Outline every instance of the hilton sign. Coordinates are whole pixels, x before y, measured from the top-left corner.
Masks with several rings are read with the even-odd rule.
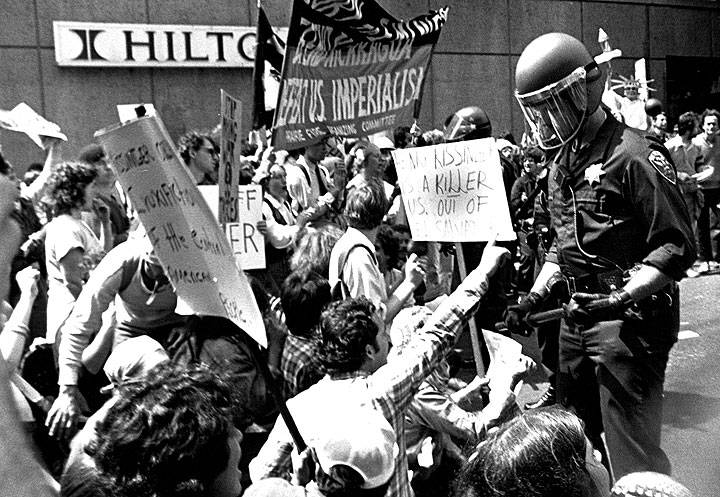
[[[256,27],[166,25],[103,23],[53,21],[56,63],[61,66],[113,67],[253,67],[256,33]],[[281,28],[276,30],[283,39],[287,34],[287,28]]]

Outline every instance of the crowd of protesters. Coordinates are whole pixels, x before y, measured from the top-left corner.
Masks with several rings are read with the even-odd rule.
[[[1,410],[8,411],[13,398],[19,408],[0,414],[0,423],[8,423],[0,461],[17,451],[2,485],[20,489],[28,479],[38,495],[95,496],[240,496],[274,496],[311,493],[332,496],[531,496],[610,495],[609,476],[576,416],[554,406],[554,377],[557,367],[557,324],[537,330],[550,389],[539,401],[519,407],[513,393],[532,365],[524,356],[490,378],[461,377],[456,342],[475,312],[492,323],[499,321],[492,297],[512,305],[528,293],[552,243],[547,186],[547,151],[504,132],[494,138],[517,242],[499,247],[482,245],[465,278],[460,280],[453,246],[413,240],[392,155],[396,148],[430,146],[450,140],[493,137],[491,121],[478,107],[449,117],[443,129],[422,132],[399,126],[393,133],[350,140],[327,136],[301,150],[276,150],[266,145],[246,145],[239,183],[263,186],[263,220],[256,226],[266,239],[266,270],[248,271],[267,333],[268,347],[262,350],[226,318],[176,315],[177,297],[127,196],[115,181],[111,164],[99,145],[87,145],[76,159],[63,158],[59,140],[44,139],[47,161],[20,180],[7,160],[0,161],[1,210],[0,273],[2,304],[0,343],[3,373]],[[666,132],[667,119],[652,119],[674,160],[680,186],[699,242],[700,260],[687,272],[691,277],[717,268],[712,232],[720,199],[720,170],[707,173],[718,136],[719,111],[709,109],[699,116],[689,112],[678,116],[676,131]],[[192,131],[178,139],[178,151],[198,185],[217,183],[218,143],[212,134]],[[676,496],[688,491],[656,474],[620,476],[612,495],[633,495],[637,488],[672,488]],[[279,415],[284,402],[308,448],[302,451],[287,419]],[[23,440],[16,419],[32,434],[32,443]]]

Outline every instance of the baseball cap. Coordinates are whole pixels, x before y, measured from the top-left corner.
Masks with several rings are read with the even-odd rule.
[[[611,493],[611,497],[642,497],[646,496],[661,497],[692,497],[692,493],[687,488],[670,477],[664,474],[653,472],[636,472],[624,476],[617,481],[613,487]]]
[[[378,136],[374,136],[371,141],[376,146],[381,150],[395,150],[395,146],[392,140],[390,140],[387,136],[382,135]]]
[[[108,393],[112,388],[144,376],[148,371],[156,366],[169,360],[169,356],[160,343],[146,335],[142,335],[125,340],[114,348],[103,368],[105,373],[112,385],[101,388],[101,392]]]
[[[498,151],[501,151],[506,148],[514,148],[513,144],[509,141],[505,139],[497,139],[496,142],[496,146]]]
[[[328,474],[333,466],[342,465],[352,468],[363,478],[364,482],[361,488],[366,489],[376,488],[386,483],[395,471],[395,460],[399,453],[395,432],[386,419],[377,411],[368,407],[356,407],[333,413],[326,424],[326,428],[312,444],[315,450],[319,465]]]

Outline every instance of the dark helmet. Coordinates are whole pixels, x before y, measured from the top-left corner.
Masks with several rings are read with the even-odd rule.
[[[516,66],[516,97],[527,121],[541,147],[547,149],[557,148],[570,141],[582,128],[587,117],[593,113],[599,106],[604,88],[604,82],[600,68],[585,46],[578,39],[563,33],[549,33],[534,39],[523,51]]]
[[[486,112],[478,106],[469,106],[460,109],[448,118],[445,124],[444,132],[444,136],[447,142],[485,138],[492,136],[492,126]]]
[[[645,111],[648,116],[654,118],[658,115],[663,112],[663,108],[662,103],[659,99],[653,98],[649,98],[645,104]]]

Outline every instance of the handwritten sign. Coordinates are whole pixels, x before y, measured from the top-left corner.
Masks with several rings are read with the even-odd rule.
[[[119,182],[132,201],[166,273],[176,291],[179,309],[187,309],[197,314],[227,317],[263,347],[267,344],[262,318],[245,275],[237,266],[228,242],[199,191],[189,171],[184,165],[158,115],[139,118],[95,132],[95,137],[108,153]]]
[[[238,199],[239,167],[241,158],[240,135],[241,103],[221,89],[221,130],[219,176],[218,184],[219,188],[218,209],[218,217],[221,224],[232,222],[238,222],[238,214],[237,209]]]
[[[425,241],[464,242],[515,239],[505,193],[499,156],[492,138],[393,151],[404,203],[413,239]]]
[[[40,137],[45,136],[57,138],[67,142],[67,136],[62,133],[58,125],[47,120],[35,112],[31,107],[24,103],[20,103],[10,111],[0,110],[0,127],[10,130],[24,133],[33,140],[33,142],[41,148],[43,148],[42,142]]]
[[[259,185],[239,185],[238,190],[238,199],[236,206],[239,222],[226,223],[225,230],[232,252],[242,269],[262,269],[266,268],[265,249],[265,240],[263,235],[257,230],[256,225],[262,218],[262,200],[263,196],[262,189]],[[218,187],[213,185],[198,186],[205,200],[209,206],[218,206]],[[218,212],[211,208],[217,217]]]

